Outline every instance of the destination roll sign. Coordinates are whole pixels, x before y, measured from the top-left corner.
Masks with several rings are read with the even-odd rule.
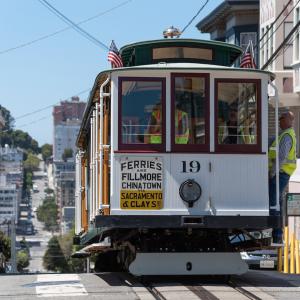
[[[120,182],[121,186],[120,193],[120,205],[121,209],[150,210],[157,210],[162,208],[163,200],[163,164],[161,158],[130,158],[126,159],[122,159],[120,163]]]

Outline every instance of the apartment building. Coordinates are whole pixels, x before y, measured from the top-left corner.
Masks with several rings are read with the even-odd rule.
[[[0,176],[0,223],[4,222],[6,220],[11,220],[12,217],[17,218],[18,214],[18,207],[20,203],[21,195],[21,190],[17,188],[15,184],[10,184],[6,181],[6,177],[3,173]]]
[[[294,73],[294,92],[296,93],[300,93],[300,32],[298,29],[295,33],[293,40],[293,61],[292,65]],[[300,3],[298,0],[294,0],[294,5],[293,22],[293,26],[297,26],[296,25],[300,20]]]
[[[196,24],[197,29],[203,33],[209,33],[212,40],[221,41],[238,45],[245,51],[250,40],[252,41],[255,57],[256,64],[258,63],[259,57],[258,53],[259,31],[259,0],[249,0],[245,1],[235,0],[225,0],[208,15]],[[235,63],[239,65],[239,61]]]
[[[86,103],[81,101],[78,97],[72,97],[70,101],[61,101],[60,105],[54,107],[53,112],[54,135],[53,148],[53,169],[54,185],[56,197],[56,201],[59,209],[59,214],[58,214],[61,233],[63,233],[70,229],[74,219],[74,212],[72,215],[72,206],[74,209],[75,203],[75,160],[76,148],[75,143],[80,127],[82,118]],[[73,157],[65,158],[63,156],[65,149],[73,149]],[[68,207],[68,213],[65,213],[65,207]]]
[[[53,111],[54,130],[53,153],[53,160],[58,161],[62,160],[62,156],[65,149],[72,149],[75,158],[76,149],[75,144],[77,136],[80,126],[82,117],[86,104],[85,102],[80,101],[78,97],[72,97],[70,101],[62,101],[59,106],[54,106]]]
[[[299,36],[296,36],[283,43],[293,28],[297,18],[297,11],[299,15],[299,4],[297,9],[295,6],[296,1],[284,0],[260,0],[260,34],[261,38],[260,47],[260,67],[275,73],[276,77],[274,83],[278,90],[279,98],[280,112],[287,110],[293,111],[296,118],[294,127],[297,137],[298,155],[300,147],[300,130],[299,126],[300,118],[300,98],[297,89],[297,83],[300,91],[299,76],[299,69],[296,67],[299,66],[299,57],[297,53],[300,49],[296,47],[297,42],[299,48]],[[271,58],[277,49],[281,49],[275,57]],[[272,108],[270,108],[270,115],[272,118]]]

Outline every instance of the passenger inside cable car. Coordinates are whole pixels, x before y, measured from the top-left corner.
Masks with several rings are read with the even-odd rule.
[[[256,92],[255,85],[251,83],[230,83],[230,88],[227,83],[219,83],[220,87],[220,94],[223,97],[219,100],[218,137],[218,144],[233,144],[237,145],[242,144],[256,144],[257,132],[256,134],[257,123]]]

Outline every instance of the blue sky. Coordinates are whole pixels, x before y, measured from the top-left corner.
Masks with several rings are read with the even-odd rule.
[[[16,120],[15,127],[26,131],[41,144],[53,142],[52,107],[20,119],[23,115],[57,103],[92,87],[96,75],[102,70],[111,67],[107,61],[107,51],[91,43],[72,29],[68,30],[56,35],[25,47],[1,54],[5,50],[36,39],[68,26],[48,10],[37,0],[0,0],[1,5],[0,16],[0,104],[7,108]],[[144,40],[158,39],[162,37],[162,31],[172,25],[180,29],[184,27],[206,1],[204,0],[175,1],[171,0],[132,0],[121,7],[81,25],[82,28],[108,46],[113,38],[119,48],[126,44]],[[76,23],[110,9],[125,2],[127,0],[114,0],[106,1],[88,0],[84,1],[74,0],[48,0],[48,2]],[[195,27],[196,23],[214,9],[223,0],[211,0],[208,4],[185,32],[183,38],[194,38],[207,39],[208,35],[201,34]],[[80,95],[81,100],[87,100],[88,91]]]

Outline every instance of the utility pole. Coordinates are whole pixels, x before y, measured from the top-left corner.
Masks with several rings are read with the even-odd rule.
[[[15,218],[13,215],[11,218],[11,231],[10,229],[11,237],[11,272],[13,273],[17,273],[16,253],[16,233],[15,222]]]

